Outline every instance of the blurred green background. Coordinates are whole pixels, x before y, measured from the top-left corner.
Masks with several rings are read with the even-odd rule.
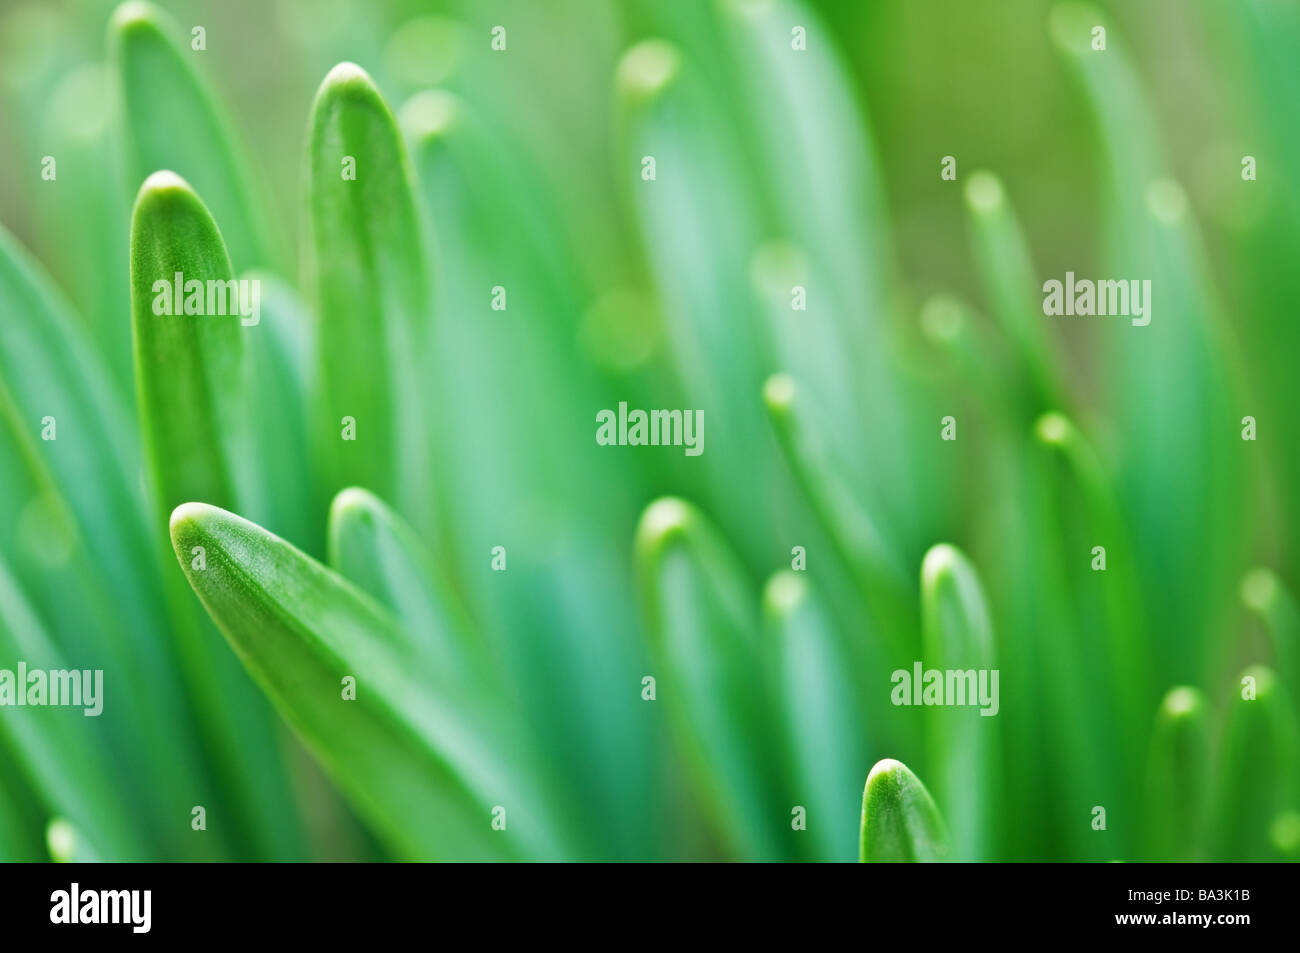
[[[431,450],[430,498],[389,500],[421,534],[470,615],[491,637],[536,758],[547,763],[568,857],[853,859],[863,779],[880,757],[906,761],[933,791],[963,859],[1279,859],[1300,850],[1295,612],[1300,420],[1293,412],[1299,241],[1300,6],[1280,0],[1115,3],[717,0],[177,3],[165,2],[178,41],[202,25],[207,50],[184,51],[229,119],[266,238],[242,243],[196,169],[177,168],[210,203],[238,273],[261,268],[313,300],[303,248],[307,113],[323,77],[340,60],[363,66],[403,124],[429,233],[434,318],[424,423]],[[131,202],[142,180],[126,158],[119,77],[107,54],[112,3],[4,3],[0,28],[0,219],[71,301],[125,408],[133,409],[128,249]],[[1003,693],[1001,715],[974,723],[889,704],[889,672],[976,639],[985,598]],[[268,499],[248,516],[323,560],[328,500],[341,489],[326,457],[259,458]],[[308,817],[310,849],[227,834],[218,856],[409,856],[383,836],[374,844],[296,752],[294,808]],[[1153,280],[1153,323],[1042,316],[1040,283],[1065,275]],[[706,453],[594,445],[595,412],[619,405],[706,409]],[[981,581],[961,590],[954,623],[943,590],[921,591],[922,557],[942,542],[958,546]],[[41,576],[16,492],[2,545],[22,588]],[[1277,671],[1266,714],[1243,711],[1239,671],[1251,664]],[[66,652],[77,636],[35,595],[36,612]],[[643,703],[639,679],[649,672],[679,700]],[[45,824],[60,806],[34,794],[18,814]],[[786,575],[795,545],[808,551],[807,590]],[[788,805],[812,803],[814,826],[792,834]],[[655,532],[689,539],[681,573]],[[699,511],[673,512],[645,508],[663,494],[687,498]],[[1107,26],[1106,52],[1085,49],[1092,23]],[[808,286],[809,311],[789,311],[792,284]],[[488,552],[508,547],[510,571],[491,574]],[[681,688],[694,659],[706,672],[696,694]],[[487,308],[494,284],[510,289],[506,313]],[[658,181],[639,180],[643,154],[658,156]],[[808,51],[790,50],[790,27],[807,27]],[[42,156],[58,157],[58,181],[41,181]],[[1094,545],[1107,546],[1106,576],[1091,571]],[[165,141],[170,128],[161,112],[142,121]],[[957,418],[958,440],[939,439],[944,416]],[[1257,419],[1258,440],[1240,439],[1244,416]],[[1244,155],[1257,159],[1258,180],[1242,181]],[[490,47],[495,25],[507,27],[507,51]],[[957,159],[956,182],[939,176],[947,155]],[[1092,827],[1095,805],[1108,808],[1107,830]],[[6,781],[23,804],[21,768]],[[172,841],[143,855],[193,850]]]

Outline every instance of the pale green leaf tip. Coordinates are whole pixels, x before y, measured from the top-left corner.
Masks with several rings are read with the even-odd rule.
[[[860,839],[860,859],[865,862],[911,860],[943,860],[947,853],[947,833],[931,796],[920,780],[905,764],[894,759],[882,759],[871,768],[864,787]]]
[[[961,333],[966,319],[964,306],[951,295],[939,293],[932,296],[922,306],[919,318],[923,333],[931,340],[937,343],[947,343],[956,340]]]
[[[1300,858],[1300,814],[1293,810],[1285,810],[1277,815],[1270,826],[1270,840],[1276,850],[1284,856],[1293,859]]]
[[[989,213],[998,209],[1003,203],[1005,193],[1000,179],[990,171],[980,170],[975,172],[967,179],[964,190],[964,197],[969,208],[976,213]]]
[[[661,39],[646,39],[628,49],[621,58],[617,68],[617,86],[622,95],[633,102],[641,102],[656,98],[673,80],[680,70],[681,56],[675,46]]]
[[[374,512],[382,509],[383,505],[379,498],[371,492],[361,487],[354,486],[342,489],[333,498],[330,509],[330,520],[334,521],[351,517],[364,512]]]
[[[1270,570],[1261,567],[1250,570],[1243,576],[1240,586],[1240,598],[1246,607],[1261,614],[1270,610],[1275,604],[1278,597],[1280,585],[1276,575]]]
[[[674,542],[685,538],[691,526],[698,519],[694,506],[677,497],[663,497],[652,502],[643,513],[635,535],[635,548],[638,559],[644,565],[651,565],[659,561],[665,549]]]
[[[921,572],[921,582],[924,590],[932,591],[949,580],[967,564],[967,560],[955,546],[945,543],[941,543],[929,548],[922,561]]]
[[[763,591],[762,602],[764,614],[770,619],[778,622],[789,618],[795,614],[808,598],[808,586],[799,573],[786,569],[774,573],[767,582]]]
[[[793,407],[796,396],[797,387],[794,378],[785,373],[777,373],[768,377],[763,385],[762,394],[764,402],[770,413],[776,416],[788,414]]]
[[[188,502],[178,505],[173,511],[169,520],[169,533],[183,566],[189,565],[187,545],[206,533],[211,527],[214,519],[226,512],[215,506],[199,502]]]
[[[46,827],[45,838],[47,847],[51,860],[57,863],[72,862],[75,858],[79,838],[75,829],[71,823],[62,818],[53,818]]]
[[[373,80],[365,70],[354,62],[345,61],[337,64],[328,72],[318,88],[313,105],[313,112],[319,111],[325,104],[337,101],[375,106],[387,111],[387,105]]]
[[[154,5],[143,0],[128,0],[116,8],[110,18],[110,32],[118,36],[139,35],[147,33],[161,33],[161,11]]]
[[[1062,446],[1067,443],[1072,431],[1072,424],[1064,414],[1054,411],[1050,411],[1041,415],[1035,423],[1034,431],[1036,439],[1045,446],[1054,447]]]
[[[140,188],[137,197],[137,205],[148,196],[155,196],[164,197],[182,194],[188,197],[197,195],[187,181],[176,173],[168,170],[160,170],[152,173],[145,179]]]
[[[408,98],[398,111],[399,124],[407,136],[414,142],[421,143],[437,140],[446,137],[456,128],[463,109],[462,101],[453,93],[440,89],[422,90]]]

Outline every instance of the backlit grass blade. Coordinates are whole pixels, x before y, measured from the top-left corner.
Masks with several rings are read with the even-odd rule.
[[[868,774],[862,800],[859,859],[863,862],[936,862],[950,859],[951,849],[948,833],[934,801],[920,780],[902,762],[886,759],[876,763]]]
[[[117,8],[110,25],[110,48],[120,84],[127,188],[134,191],[151,173],[168,168],[192,183],[220,221],[236,269],[278,265],[280,252],[268,238],[269,230],[262,206],[251,186],[246,164],[213,95],[193,64],[203,56],[177,41],[181,28],[155,6],[138,0],[130,0]]]
[[[262,525],[284,537],[300,540],[307,552],[324,553],[323,529],[316,512],[312,492],[314,473],[310,456],[308,432],[310,410],[307,403],[314,350],[312,325],[303,302],[292,287],[266,271],[244,273],[243,280],[258,282],[260,319],[257,326],[243,329],[251,391],[252,425],[260,482],[265,483],[261,496],[262,512],[248,511]]]
[[[992,622],[983,589],[975,569],[959,550],[943,543],[930,549],[921,566],[921,597],[923,621],[923,669],[937,669],[945,672],[945,697],[951,670],[958,673],[952,698],[944,697],[945,704],[928,709],[927,729],[933,785],[952,833],[953,859],[967,861],[986,860],[998,839],[996,810],[1000,757],[997,717],[1001,714],[1000,673],[996,667]],[[1023,713],[1012,712],[1003,717],[1016,718]]]
[[[1099,683],[1107,685],[1114,702],[1109,717],[1109,747],[1119,760],[1120,774],[1135,776],[1146,744],[1137,726],[1145,725],[1156,700],[1149,673],[1155,663],[1148,640],[1138,555],[1104,466],[1084,434],[1063,414],[1050,412],[1039,417],[1034,430],[1039,443],[1060,456],[1063,464],[1061,507],[1070,535],[1065,538],[1076,558],[1068,562],[1074,595],[1079,648]],[[1100,569],[1095,546],[1105,549],[1105,570]]]
[[[428,385],[423,363],[428,354],[431,303],[423,228],[413,189],[413,174],[403,141],[391,111],[369,76],[353,63],[334,66],[319,88],[311,108],[306,163],[306,224],[303,253],[309,290],[317,311],[317,387],[313,427],[329,496],[349,486],[364,486],[388,500],[419,530],[429,532],[431,521],[424,410]]]
[[[816,415],[808,413],[801,400],[800,385],[788,375],[780,374],[769,377],[762,390],[763,401],[786,459],[815,512],[844,561],[864,589],[868,605],[880,623],[881,630],[900,662],[917,642],[917,624],[914,592],[907,580],[902,559],[853,490],[838,460],[834,458],[826,440],[816,428]]]
[[[1022,413],[1031,413],[1063,406],[1062,379],[1053,359],[1039,292],[1042,282],[1037,275],[1022,228],[1007,197],[1001,180],[988,171],[977,171],[965,183],[964,194],[969,234],[986,299],[999,328],[1015,346],[1018,368],[1016,376],[1024,382],[1031,405],[1022,408]]]
[[[1300,703],[1300,611],[1294,598],[1276,574],[1267,569],[1257,568],[1246,574],[1241,583],[1241,597],[1244,604],[1263,621],[1273,646],[1276,670],[1292,700]]]
[[[367,490],[351,488],[338,493],[331,508],[328,538],[329,563],[333,569],[394,613],[412,637],[411,651],[425,659],[431,668],[454,680],[470,679],[486,685],[492,670],[488,649],[416,533],[390,508]]]
[[[848,675],[848,666],[826,610],[800,573],[783,570],[769,579],[762,600],[769,644],[766,648],[774,660],[776,688],[788,742],[788,760],[793,769],[791,801],[806,810],[807,832],[797,835],[813,842],[806,855],[819,860],[853,861],[854,837],[859,821],[857,784],[869,765],[867,725]]]
[[[201,767],[194,753],[193,725],[177,685],[175,657],[163,642],[167,616],[157,601],[160,581],[155,549],[149,545],[137,470],[138,444],[127,413],[81,323],[34,264],[0,228],[0,310],[13,319],[0,322],[0,538],[13,575],[66,658],[80,667],[101,667],[126,691],[103,718],[115,757],[134,767],[125,772],[133,796],[160,813],[171,813],[204,788]]]
[[[1242,406],[1233,340],[1226,334],[1220,306],[1209,276],[1214,272],[1197,236],[1187,193],[1173,180],[1139,81],[1125,50],[1120,25],[1086,4],[1065,1],[1052,10],[1050,36],[1079,80],[1096,124],[1103,156],[1103,219],[1106,247],[1099,275],[1077,274],[1078,278],[1151,281],[1145,316],[1085,317],[1105,345],[1111,382],[1105,392],[1125,450],[1117,493],[1130,511],[1134,542],[1142,565],[1164,568],[1143,582],[1163,610],[1152,622],[1160,670],[1176,681],[1199,682],[1217,661],[1235,581],[1243,570],[1245,538],[1239,528],[1249,518],[1252,495],[1244,490],[1243,476],[1253,445],[1241,439]],[[1093,27],[1107,27],[1107,50],[1091,49]]]
[[[774,536],[782,535],[783,509],[774,503],[780,484],[756,395],[773,367],[771,345],[748,273],[751,257],[764,234],[751,198],[750,168],[731,121],[702,75],[678,48],[662,40],[643,40],[620,59],[617,76],[619,145],[616,151],[617,182],[633,209],[652,276],[660,293],[669,345],[689,406],[704,410],[706,449],[689,470],[686,485],[708,495],[708,506],[744,555],[770,550]],[[751,518],[757,512],[771,513],[776,522]]]
[[[735,105],[756,151],[749,163],[757,180],[755,206],[771,205],[771,229],[780,240],[764,245],[751,266],[759,280],[775,284],[769,318],[779,343],[782,366],[797,376],[827,410],[823,426],[855,484],[863,487],[874,506],[888,500],[890,522],[912,531],[920,486],[912,477],[902,385],[890,361],[890,296],[893,273],[887,244],[888,214],[877,172],[878,163],[861,102],[856,98],[834,37],[807,4],[785,0],[723,0],[715,4],[725,57],[716,57],[733,71]],[[873,466],[869,447],[894,447],[891,467]],[[807,311],[792,310],[793,286],[805,288]],[[794,49],[793,26],[798,25],[804,49]]]
[[[6,863],[39,861],[45,859],[40,840],[40,824],[42,819],[29,786],[21,777],[16,763],[8,759],[0,766],[0,862]]]
[[[260,509],[262,488],[253,476],[255,446],[251,424],[250,387],[243,334],[265,332],[257,326],[243,327],[242,307],[234,307],[233,275],[222,236],[204,203],[180,177],[167,171],[150,175],[137,198],[132,224],[132,307],[140,419],[161,534],[171,508],[190,499]],[[243,820],[277,857],[295,856],[301,849],[273,717],[226,647],[200,617],[173,570],[167,576],[174,615],[174,635],[208,743]],[[203,297],[195,302],[197,313],[175,313],[177,274],[185,296],[192,281]],[[207,289],[227,287],[224,306]],[[188,560],[202,562],[202,553],[189,553]]]
[[[177,556],[204,605],[249,670],[337,784],[393,850],[404,858],[478,860],[555,856],[542,806],[533,793],[526,752],[513,748],[503,709],[429,667],[388,612],[333,572],[263,529],[223,510],[192,502],[176,509],[170,526]],[[198,545],[208,553],[206,569],[194,570],[189,554]],[[506,830],[493,830],[493,809],[504,807]]]
[[[1209,714],[1203,694],[1193,687],[1181,686],[1168,691],[1157,713],[1149,751],[1146,780],[1146,816],[1143,827],[1147,836],[1146,859],[1158,862],[1203,860],[1206,816],[1211,778]]]
[[[1246,669],[1232,686],[1226,724],[1215,767],[1209,831],[1209,859],[1223,861],[1279,860],[1270,836],[1273,823],[1280,812],[1295,809],[1300,795],[1300,760],[1295,756],[1300,742],[1291,701],[1271,669],[1259,665]]]
[[[790,806],[778,791],[774,713],[769,706],[766,677],[761,664],[757,632],[757,600],[726,544],[694,506],[673,497],[654,502],[643,515],[636,539],[638,573],[656,655],[657,700],[669,711],[678,742],[688,759],[700,800],[729,851],[739,857],[770,860],[789,856]]]
[[[96,855],[122,861],[138,861],[150,858],[153,848],[147,835],[139,829],[103,752],[106,743],[101,725],[81,707],[18,706],[15,699],[7,699],[0,723],[0,739],[48,811],[72,818],[95,846]],[[16,672],[18,661],[25,662],[29,671],[69,670],[18,589],[8,569],[0,562],[0,655],[6,667]],[[107,701],[101,676],[97,699],[100,709]],[[27,692],[30,686],[10,683],[10,692]]]

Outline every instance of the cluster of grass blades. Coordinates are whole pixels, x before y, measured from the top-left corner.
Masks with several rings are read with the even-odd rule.
[[[1116,385],[1104,407],[1080,399],[1040,308],[1038,271],[1005,182],[986,170],[964,176],[960,197],[989,322],[952,295],[931,299],[913,323],[901,311],[873,142],[832,39],[798,0],[664,0],[640,11],[649,37],[622,48],[608,78],[622,206],[597,227],[552,193],[478,65],[434,88],[403,88],[395,110],[366,71],[347,61],[329,70],[309,107],[297,252],[274,220],[239,136],[166,14],[127,2],[111,18],[112,131],[126,188],[66,169],[59,182],[102,230],[103,257],[90,281],[131,308],[74,306],[40,264],[0,228],[0,667],[103,669],[110,694],[101,718],[46,707],[0,712],[0,858],[69,860],[390,858],[408,860],[1252,860],[1300,858],[1300,613],[1279,572],[1247,568],[1254,514],[1238,504],[1257,468],[1233,424],[1248,403],[1183,193],[1169,175],[1116,28],[1106,57],[1087,55],[1096,10],[1061,3],[1046,27],[1095,118],[1112,270],[1152,276],[1170,319],[1102,342]],[[704,409],[709,451],[697,459],[594,445],[594,413],[622,402]],[[892,702],[890,673],[924,668],[1000,673],[998,711]],[[259,282],[260,315],[158,315],[155,288],[177,274],[206,283]],[[611,233],[638,250],[613,285],[592,279]],[[1255,625],[1273,662],[1224,676],[1250,658],[1229,634]],[[400,35],[450,42],[465,26],[415,17]],[[808,49],[792,58],[791,23],[804,30]],[[959,440],[939,438],[945,415],[956,414]],[[812,303],[792,312],[793,286]]]

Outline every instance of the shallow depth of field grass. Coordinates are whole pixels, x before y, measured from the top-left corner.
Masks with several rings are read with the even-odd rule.
[[[69,0],[0,10],[0,554],[0,860],[1272,860],[1300,858],[1300,562],[1300,414],[1295,414],[1300,233],[1300,9],[1274,0],[1022,5],[781,0],[111,3]],[[1079,278],[1151,281],[1151,321],[1044,315],[1043,282]],[[704,447],[600,445],[597,415],[620,406],[702,412]],[[104,713],[5,702],[3,672],[30,669],[103,670]],[[997,707],[898,705],[893,673],[923,668],[998,673]],[[155,283],[178,274],[205,282],[257,281],[258,315],[157,314]]]

